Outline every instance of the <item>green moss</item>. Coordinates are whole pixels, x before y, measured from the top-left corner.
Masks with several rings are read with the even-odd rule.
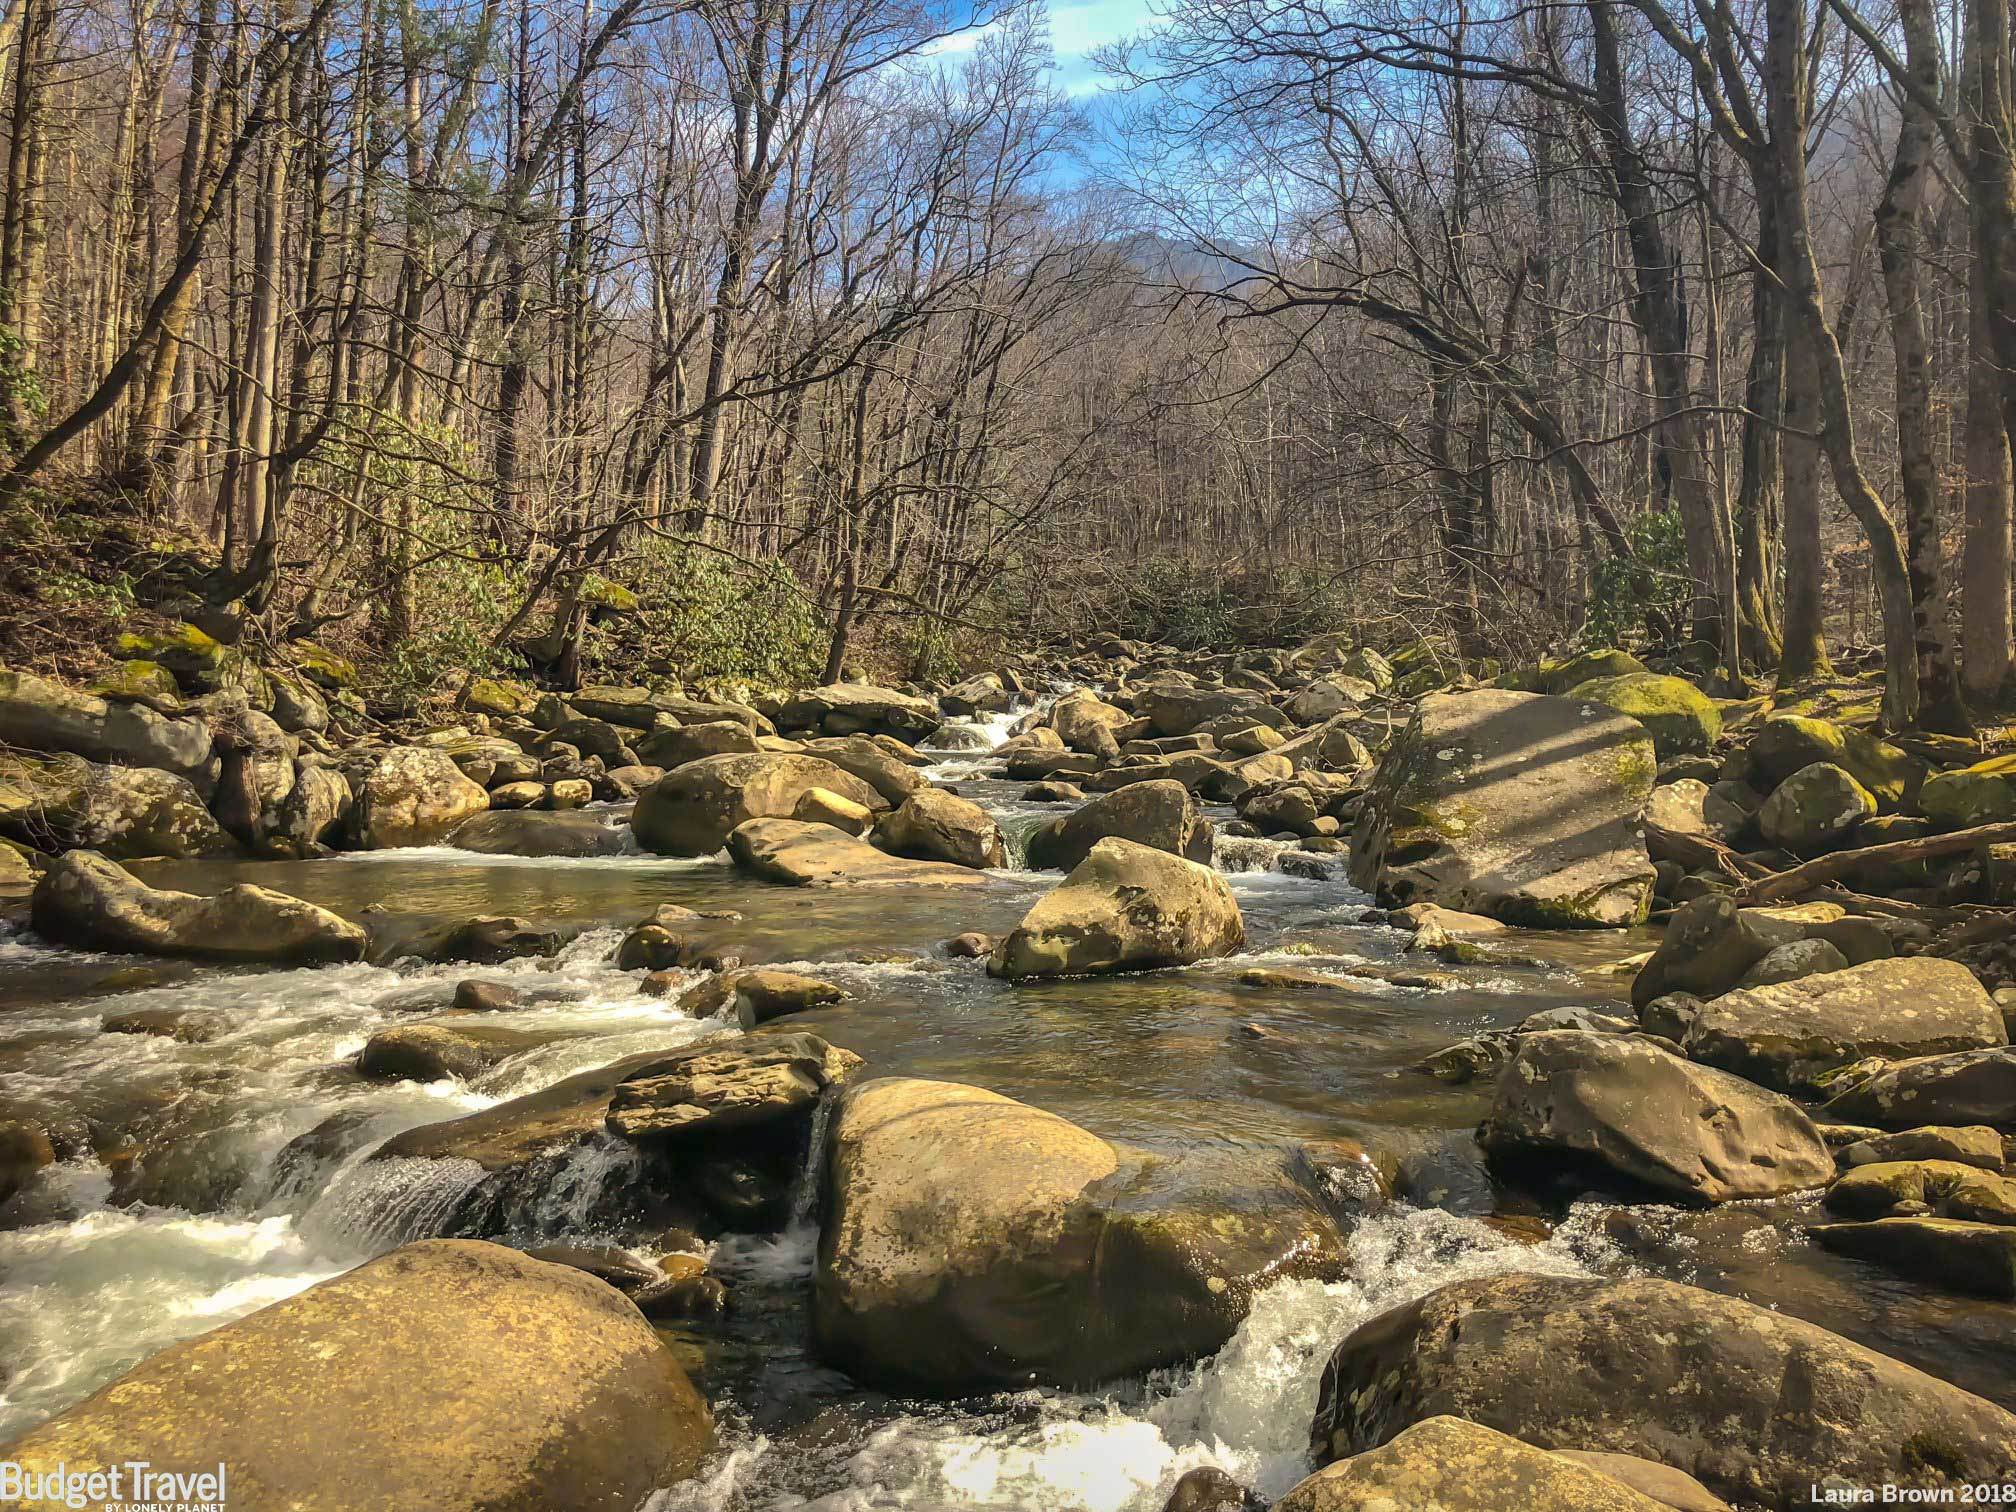
[[[1574,686],[1568,696],[1601,703],[1640,722],[1651,735],[1659,758],[1691,752],[1705,752],[1719,739],[1722,729],[1721,715],[1707,695],[1683,679],[1645,672],[1593,679]]]
[[[1560,693],[1597,679],[1613,678],[1646,673],[1647,669],[1636,657],[1619,649],[1610,648],[1584,652],[1563,661],[1543,661],[1540,666],[1540,684],[1536,691]]]
[[[358,675],[355,665],[348,659],[311,642],[298,642],[290,649],[293,659],[298,668],[312,681],[325,688],[334,690],[348,688],[356,683]]]
[[[109,699],[124,701],[172,699],[178,696],[179,688],[171,672],[158,662],[148,659],[136,658],[123,661],[87,684],[87,691]]]
[[[225,647],[198,627],[184,622],[167,631],[158,633],[125,632],[117,638],[116,649],[124,659],[153,661],[179,673],[192,674],[214,670],[224,659]]]
[[[642,606],[639,597],[628,589],[599,574],[591,573],[584,577],[579,589],[580,602],[592,607],[621,612],[634,612]]]
[[[1940,773],[1927,779],[1919,792],[1919,808],[1924,815],[1946,828],[1964,828],[1980,824],[2004,822],[2016,818],[2016,785],[2003,773],[1976,768]]]

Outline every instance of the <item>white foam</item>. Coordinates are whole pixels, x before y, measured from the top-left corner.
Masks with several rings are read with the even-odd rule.
[[[1587,1274],[1592,1263],[1613,1263],[1583,1228],[1537,1245],[1516,1242],[1475,1220],[1432,1210],[1399,1209],[1361,1224],[1350,1239],[1350,1280],[1338,1283],[1284,1281],[1260,1294],[1243,1326],[1217,1356],[1198,1367],[1163,1373],[1146,1388],[1103,1395],[1031,1391],[991,1402],[989,1410],[949,1407],[905,1415],[819,1461],[815,1452],[748,1435],[734,1440],[699,1479],[660,1493],[647,1512],[974,1512],[1157,1512],[1179,1476],[1202,1465],[1218,1465],[1271,1501],[1308,1473],[1307,1440],[1323,1364],[1339,1340],[1368,1319],[1451,1281],[1504,1273]]]

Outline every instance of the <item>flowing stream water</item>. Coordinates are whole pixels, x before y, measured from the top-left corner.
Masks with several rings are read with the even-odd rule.
[[[1283,1282],[1262,1294],[1239,1335],[1213,1360],[1090,1393],[1033,1391],[950,1404],[896,1400],[862,1387],[814,1356],[807,1319],[817,1192],[802,1189],[781,1235],[719,1240],[711,1259],[736,1299],[727,1318],[665,1328],[720,1419],[723,1448],[702,1477],[654,1497],[654,1512],[780,1508],[1155,1511],[1177,1475],[1213,1462],[1271,1496],[1305,1474],[1307,1430],[1323,1358],[1356,1322],[1451,1279],[1511,1270],[1648,1271],[1730,1291],[1823,1324],[2016,1408],[2016,1307],[1934,1294],[1876,1269],[1823,1254],[1797,1236],[1799,1203],[1738,1204],[1705,1213],[1582,1202],[1564,1214],[1494,1186],[1471,1140],[1489,1085],[1446,1086],[1407,1068],[1447,1042],[1557,1006],[1614,1007],[1622,980],[1594,969],[1649,945],[1649,935],[1520,935],[1529,964],[1441,967],[1454,981],[1428,990],[1345,976],[1339,967],[1400,961],[1404,936],[1364,918],[1370,901],[1343,880],[1278,871],[1274,842],[1223,839],[1218,859],[1247,917],[1247,952],[1182,971],[1009,986],[939,948],[951,934],[1008,929],[1057,876],[1010,870],[986,893],[862,893],[769,887],[737,876],[724,860],[676,861],[634,854],[552,861],[427,848],[290,863],[159,862],[138,867],[153,883],[207,892],[246,878],[393,929],[483,913],[517,913],[581,930],[555,959],[489,967],[356,964],[305,969],[235,969],[54,950],[23,931],[0,932],[0,1102],[28,1106],[83,1153],[0,1211],[0,1443],[15,1437],[164,1347],[287,1296],[439,1226],[481,1173],[461,1161],[365,1161],[370,1149],[401,1130],[478,1110],[627,1055],[736,1031],[731,1020],[694,1021],[612,964],[621,931],[663,901],[741,914],[710,923],[704,937],[752,963],[813,965],[849,999],[786,1021],[862,1054],[870,1072],[969,1081],[1059,1113],[1113,1140],[1176,1153],[1353,1137],[1397,1170],[1404,1200],[1353,1230],[1347,1283]],[[373,1031],[446,1007],[455,982],[473,977],[520,986],[529,1003],[483,1021],[525,1033],[527,1046],[470,1083],[370,1083],[350,1063]],[[597,1193],[626,1173],[614,1142],[571,1158],[523,1221],[528,1237],[593,1243]],[[930,772],[996,813],[1012,845],[1060,808],[1023,803],[977,751],[950,753]],[[1333,991],[1242,981],[1254,965],[1334,977]],[[108,1017],[174,1013],[180,1036],[103,1031]],[[1011,717],[965,722],[997,744]]]

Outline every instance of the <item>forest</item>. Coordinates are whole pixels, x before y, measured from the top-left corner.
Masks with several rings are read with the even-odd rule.
[[[528,665],[572,679],[651,640],[699,675],[775,681],[840,673],[851,655],[920,673],[964,642],[1104,631],[1201,645],[1335,630],[1448,637],[1473,657],[1630,639],[1682,652],[1729,689],[1880,648],[1889,724],[1959,732],[2004,689],[2011,657],[2010,445],[2016,197],[2000,14],[1988,6],[1586,4],[1414,10],[1282,0],[1170,4],[1101,55],[1093,93],[1056,85],[1041,6],[837,0],[559,6],[512,0],[183,6],[23,0],[4,18],[6,174],[0,276],[8,529],[18,542],[7,634],[61,638],[70,616],[144,597],[177,551],[195,551],[209,604],[271,641],[333,631],[397,681]]]

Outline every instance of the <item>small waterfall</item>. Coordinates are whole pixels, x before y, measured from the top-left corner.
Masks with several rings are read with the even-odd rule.
[[[822,1191],[827,1137],[832,1113],[838,1094],[836,1089],[829,1087],[823,1092],[810,1121],[807,1147],[800,1173],[793,1190],[787,1229],[816,1226],[819,1202]]]
[[[538,1239],[589,1232],[606,1212],[610,1192],[637,1186],[644,1170],[645,1158],[636,1146],[614,1137],[599,1137],[572,1148],[550,1164],[539,1162],[529,1201],[517,1204],[508,1221],[512,1233]]]
[[[301,1219],[302,1233],[316,1239],[377,1252],[444,1233],[460,1205],[483,1183],[489,1173],[473,1159],[392,1158],[362,1160],[337,1174]]]
[[[1228,873],[1266,872],[1279,870],[1279,858],[1294,847],[1293,843],[1254,836],[1229,835],[1219,832],[1214,837],[1212,862],[1217,870]]]

